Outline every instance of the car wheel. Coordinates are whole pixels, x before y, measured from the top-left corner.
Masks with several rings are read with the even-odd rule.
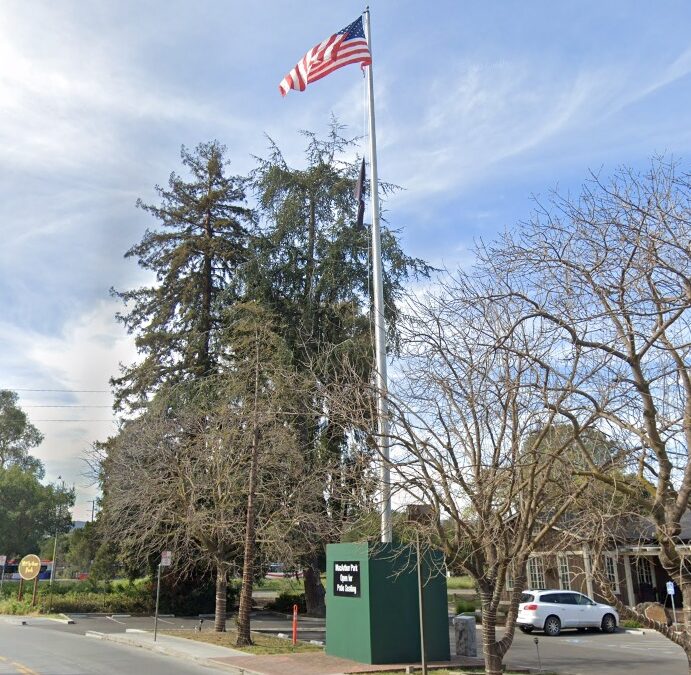
[[[611,614],[606,614],[602,620],[601,626],[601,630],[606,633],[612,633],[616,631],[616,621],[615,617]]]
[[[533,632],[534,628],[533,626],[520,625],[519,628],[522,632],[528,634]]]
[[[560,621],[558,617],[553,615],[549,615],[545,621],[544,627],[544,631],[546,635],[553,637],[559,635],[561,631],[561,625]]]

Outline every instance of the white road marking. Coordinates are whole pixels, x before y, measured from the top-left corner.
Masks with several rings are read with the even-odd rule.
[[[114,622],[122,625],[126,625],[126,622],[120,621],[116,619],[111,616],[107,616],[106,618]]]

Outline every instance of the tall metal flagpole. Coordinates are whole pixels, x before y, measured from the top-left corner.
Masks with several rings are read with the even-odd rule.
[[[369,100],[369,137],[370,145],[372,208],[372,254],[374,301],[376,374],[379,441],[379,451],[381,460],[380,479],[381,514],[381,541],[387,543],[392,541],[391,489],[390,484],[389,453],[389,432],[388,409],[386,397],[387,388],[386,333],[384,309],[383,280],[380,229],[380,208],[379,204],[373,78],[373,67],[371,63],[366,69]],[[372,50],[369,7],[364,11],[365,23],[365,32],[371,56]]]

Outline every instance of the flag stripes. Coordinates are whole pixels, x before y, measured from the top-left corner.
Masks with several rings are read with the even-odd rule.
[[[279,86],[282,96],[286,95],[290,89],[304,91],[307,85],[324,77],[335,70],[354,63],[360,63],[363,67],[372,63],[368,45],[364,35],[361,16],[356,21],[337,33],[324,40],[308,51],[293,69],[284,77]]]

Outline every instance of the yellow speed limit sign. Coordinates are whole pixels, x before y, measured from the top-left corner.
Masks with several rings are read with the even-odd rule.
[[[36,578],[39,574],[41,566],[40,558],[37,555],[31,554],[22,558],[18,567],[18,571],[21,578],[28,581]]]

